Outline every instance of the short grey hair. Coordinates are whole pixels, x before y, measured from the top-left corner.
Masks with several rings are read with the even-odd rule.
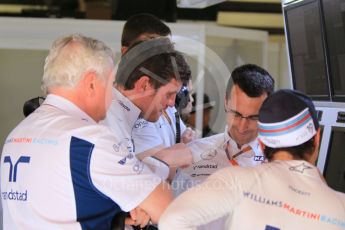
[[[114,59],[114,54],[112,50],[102,42],[95,39],[78,34],[73,34],[58,39],[54,41],[48,55],[45,60],[44,70],[41,87],[45,94],[49,93],[50,87],[58,87],[73,88],[77,85],[83,74],[89,71],[93,71],[99,76],[105,77],[105,71],[109,69],[109,58]]]

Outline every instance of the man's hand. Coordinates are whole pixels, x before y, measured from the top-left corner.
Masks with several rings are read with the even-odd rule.
[[[197,136],[195,131],[189,127],[183,132],[183,133],[181,138],[182,142],[186,144],[193,140],[195,140]]]
[[[138,207],[130,211],[130,217],[127,217],[125,220],[125,224],[128,225],[132,225],[136,226],[140,225],[140,228],[142,228],[146,226],[149,222],[150,221],[150,217],[145,211]]]

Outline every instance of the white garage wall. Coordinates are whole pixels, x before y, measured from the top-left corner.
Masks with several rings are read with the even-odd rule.
[[[2,108],[0,114],[0,141],[1,145],[11,129],[23,119],[22,110],[23,103],[28,99],[41,95],[40,86],[40,80],[42,75],[44,59],[53,40],[60,36],[77,32],[100,39],[115,50],[120,50],[120,36],[124,22],[114,21],[81,20],[65,19],[39,19],[17,18],[0,18],[0,101]],[[276,67],[277,62],[269,61],[268,46],[268,36],[267,32],[226,27],[221,27],[211,23],[182,22],[175,24],[168,24],[174,35],[185,37],[206,45],[210,50],[205,47],[198,50],[189,48],[194,44],[177,44],[177,48],[182,45],[182,51],[187,53],[193,72],[194,81],[197,75],[204,71],[203,82],[196,85],[203,89],[216,103],[213,113],[212,123],[216,131],[223,132],[225,121],[225,115],[223,109],[223,98],[226,82],[229,76],[222,71],[217,70],[218,63],[212,63],[208,59],[216,54],[230,71],[235,67],[244,63],[255,63],[269,69],[274,69],[280,73],[284,68]],[[202,61],[204,66],[200,65]]]

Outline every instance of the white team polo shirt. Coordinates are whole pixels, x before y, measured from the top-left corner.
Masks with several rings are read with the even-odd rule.
[[[345,194],[334,191],[323,181],[317,168],[306,161],[300,160],[292,160],[290,161],[273,161],[272,163],[262,164],[255,167],[230,167],[219,171],[210,176],[206,181],[182,194],[167,209],[159,221],[159,230],[185,230],[193,229],[200,224],[204,224],[224,216],[226,220],[221,227],[209,229],[248,230],[258,229],[265,230],[337,230],[345,229]]]
[[[3,205],[4,219],[4,229],[109,229],[114,215],[121,210],[129,211],[138,206],[155,188],[161,181],[127,149],[122,148],[118,138],[106,127],[99,125],[86,114],[71,102],[61,97],[50,94],[39,108],[19,124],[9,135],[6,140],[1,157],[1,197]]]
[[[162,114],[157,122],[149,122],[142,119],[138,120],[133,130],[133,137],[137,145],[138,152],[142,152],[147,150],[153,147],[159,146],[161,145],[165,147],[170,147],[176,143],[176,137],[177,133],[176,128],[176,117],[175,115],[176,111],[176,107],[168,107],[165,111],[166,115]],[[182,138],[182,133],[186,130],[186,126],[180,118],[180,135]]]
[[[173,146],[176,142],[177,129],[176,126],[176,117],[175,115],[176,111],[175,107],[168,107],[165,111],[167,115],[161,115],[157,122],[149,122],[141,118],[137,120],[134,126],[133,133],[133,138],[136,145],[136,150],[138,153],[143,152],[156,147],[165,148]],[[157,164],[154,171],[162,178],[165,179],[169,176],[169,167],[166,163],[159,160],[156,157],[154,162],[152,159],[146,159],[152,161],[151,165],[160,162],[164,164]],[[186,126],[180,118],[180,137],[182,137],[182,133],[186,130]]]
[[[109,109],[107,113],[107,117],[102,123],[110,128],[114,133],[118,133],[123,148],[127,148],[136,154],[138,154],[150,148],[155,147],[161,143],[158,139],[147,139],[148,135],[138,134],[138,130],[149,128],[152,123],[140,118],[141,110],[135,105],[126,97],[120,93],[117,89],[113,88],[113,100]],[[163,180],[167,179],[169,172],[169,168],[166,163],[152,157],[147,157],[142,160],[149,168]],[[148,134],[153,133],[151,134],[157,133],[157,131],[149,130]],[[142,147],[144,146],[150,146],[148,147]]]
[[[195,163],[188,167],[179,171],[173,181],[172,187],[176,196],[191,187],[202,182],[209,176],[220,169],[233,166],[229,161],[226,152],[227,150],[230,155],[230,159],[235,154],[250,146],[251,151],[247,151],[235,158],[234,158],[240,167],[249,167],[261,164],[264,159],[264,156],[259,146],[258,139],[256,139],[249,143],[244,145],[239,149],[236,143],[228,134],[226,125],[224,133],[214,135],[206,138],[198,139],[187,144],[188,148],[190,148]]]

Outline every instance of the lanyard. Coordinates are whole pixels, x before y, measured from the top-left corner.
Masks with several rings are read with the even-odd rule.
[[[162,113],[170,125],[172,124],[172,122],[169,116],[166,112],[164,109]]]
[[[229,150],[230,144],[228,140],[225,150],[226,154],[230,164],[234,166],[239,166],[238,162],[234,159],[237,157],[243,154],[243,153],[251,151],[252,149],[249,145],[235,154],[231,157],[230,154]]]
[[[176,136],[175,143],[180,143],[181,141],[181,132],[180,121],[180,117],[178,112],[175,112],[176,126],[175,125],[176,129],[176,131],[175,138]],[[164,109],[162,113],[166,119],[169,123],[172,130],[173,133],[174,131],[172,124],[172,121],[168,114],[167,114],[165,110]]]

